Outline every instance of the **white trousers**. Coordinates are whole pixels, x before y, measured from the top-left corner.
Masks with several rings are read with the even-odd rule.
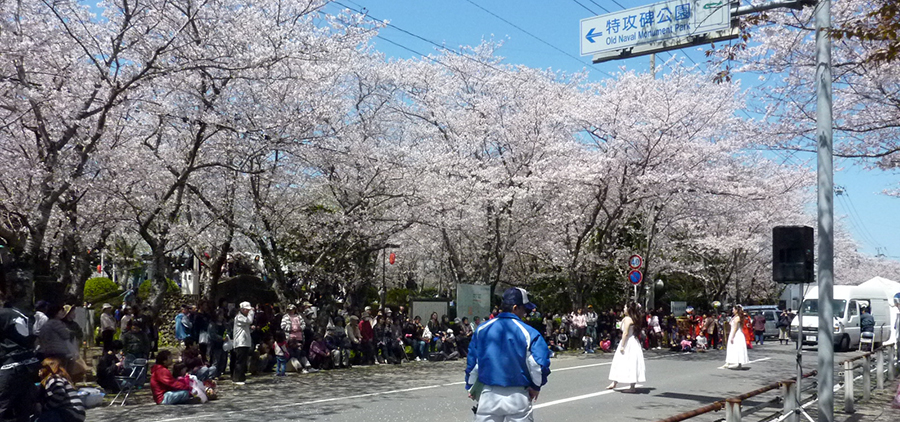
[[[478,402],[478,408],[474,418],[474,422],[534,422],[532,403],[526,389],[520,386],[516,387],[505,387],[485,385]]]

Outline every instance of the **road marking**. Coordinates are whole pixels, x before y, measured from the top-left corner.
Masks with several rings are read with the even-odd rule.
[[[760,362],[764,361],[769,360],[772,358],[770,357],[766,357],[759,359],[750,361],[747,363],[753,363]]]
[[[559,404],[590,398],[604,395],[613,393],[618,390],[603,390],[603,391],[577,396],[567,398],[539,404],[532,407],[535,409],[546,407]],[[641,384],[636,384],[635,388],[644,386]]]
[[[579,369],[598,366],[611,365],[611,362],[605,362],[601,363],[591,364],[562,368],[554,369],[551,368],[551,373],[556,372],[575,369]]]
[[[182,417],[159,420],[158,422],[170,422],[186,420],[195,420],[199,418],[213,417],[220,418],[225,414],[233,414],[251,412],[258,412],[268,410],[292,407],[318,404],[336,401],[369,397],[407,392],[430,389],[442,387],[440,384],[433,385],[395,390],[373,393],[363,394],[341,397],[336,397],[311,401],[274,406],[269,406],[252,409],[248,409],[229,411],[211,415],[193,415],[189,417]]]

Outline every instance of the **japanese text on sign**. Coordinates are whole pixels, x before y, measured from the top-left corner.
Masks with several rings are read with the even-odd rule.
[[[729,3],[723,0],[669,0],[663,2],[581,20],[581,54],[584,55],[627,48],[637,45],[658,42],[679,37],[702,34],[706,32],[727,29],[731,26]]]

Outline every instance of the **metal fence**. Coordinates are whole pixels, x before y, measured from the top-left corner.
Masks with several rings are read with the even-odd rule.
[[[743,417],[759,411],[778,401],[784,404],[781,412],[762,417],[761,420],[795,422],[799,421],[802,409],[817,402],[817,397],[813,395],[801,403],[796,389],[800,387],[794,378],[773,383],[752,391],[736,396],[722,399],[715,402],[668,418],[662,419],[657,422],[677,422],[725,409],[724,422],[740,422]],[[850,414],[855,412],[855,383],[859,383],[863,401],[869,400],[873,386],[871,374],[875,374],[874,388],[884,389],[885,379],[894,380],[897,363],[896,345],[881,347],[861,355],[843,361],[839,364],[842,369],[838,376],[843,378],[843,383],[835,387],[835,391],[843,390],[844,400],[844,412]],[[782,390],[780,396],[753,408],[743,409],[742,405],[748,399],[776,389]],[[802,375],[802,379],[817,376],[817,370]]]

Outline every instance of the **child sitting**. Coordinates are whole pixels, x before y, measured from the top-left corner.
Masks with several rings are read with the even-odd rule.
[[[680,343],[682,352],[693,352],[691,339],[690,341],[687,337],[683,337]]]
[[[583,353],[587,354],[591,354],[595,353],[593,346],[593,338],[590,336],[586,335],[582,337],[582,341]]]
[[[697,351],[701,352],[705,352],[707,349],[707,340],[705,336],[701,335],[696,337],[696,347]]]
[[[566,346],[568,343],[569,339],[567,334],[563,331],[557,330],[556,340],[557,344],[561,349],[560,351],[562,351],[566,350]]]

